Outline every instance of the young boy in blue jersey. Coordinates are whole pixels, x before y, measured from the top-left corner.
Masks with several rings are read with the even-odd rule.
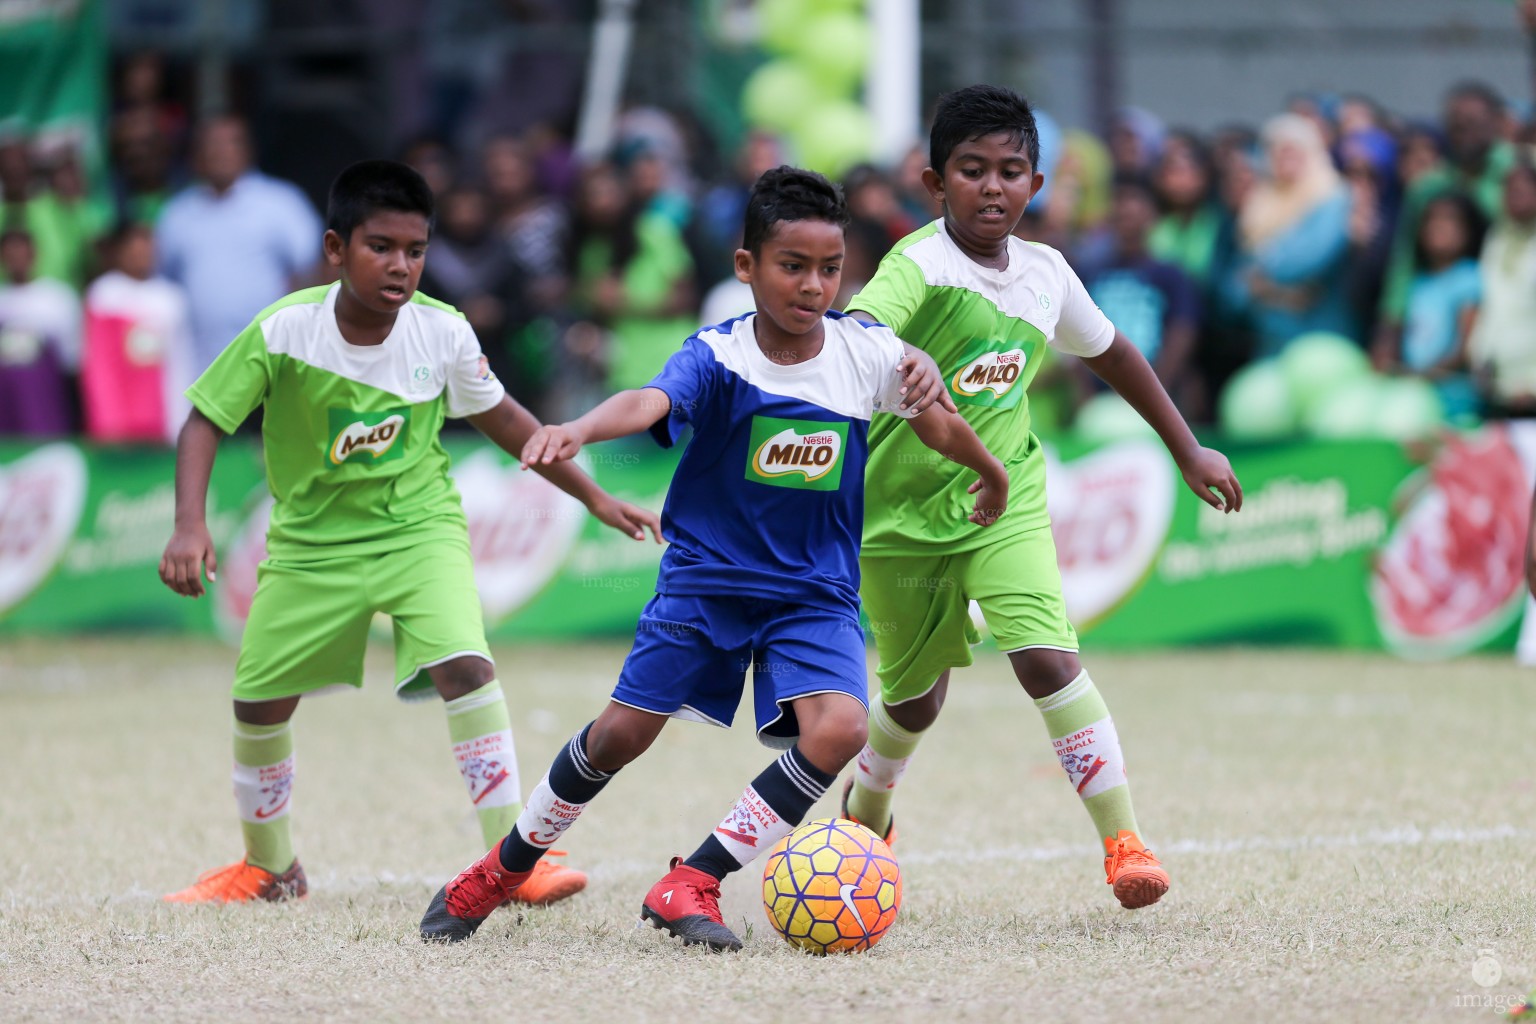
[[[541,428],[524,447],[524,466],[543,467],[572,458],[585,443],[649,430],[663,446],[671,446],[687,425],[694,429],[668,492],[661,523],[671,544],[609,705],[560,752],[505,840],[437,892],[420,925],[423,939],[467,939],[487,916],[504,903],[615,774],[647,749],[672,717],[729,727],[742,694],[746,669],[752,667],[757,734],[764,745],[787,750],[756,778],[691,857],[676,859],[642,902],[642,918],[689,943],[736,950],[742,943],[721,921],[719,882],[789,833],[866,742],[865,638],[858,620],[858,566],[869,421],[875,411],[897,412],[930,448],[979,474],[968,519],[988,526],[1007,506],[1007,473],[960,416],[936,404],[923,413],[902,408],[904,373],[917,359],[889,329],[828,311],[838,288],[848,214],[840,191],[820,175],[783,166],[762,176],[750,195],[735,274],[752,288],[757,312],[696,332],[646,388],[621,392],[572,423]]]

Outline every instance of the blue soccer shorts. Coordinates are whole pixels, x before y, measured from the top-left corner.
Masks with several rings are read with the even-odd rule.
[[[638,623],[634,645],[625,662],[611,699],[648,712],[729,728],[744,691],[746,670],[751,667],[758,740],[770,748],[787,749],[798,740],[799,727],[790,701],[820,693],[846,693],[867,707],[867,667],[864,634],[855,613],[746,597],[657,594],[646,606]]]

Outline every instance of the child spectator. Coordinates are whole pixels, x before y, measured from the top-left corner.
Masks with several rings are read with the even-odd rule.
[[[1433,380],[1449,415],[1473,413],[1478,405],[1467,369],[1467,339],[1481,299],[1478,257],[1486,224],[1475,202],[1462,193],[1450,193],[1430,200],[1421,215],[1414,256],[1414,274],[1410,282],[1400,345],[1393,348],[1394,335],[1385,334],[1379,339],[1375,356],[1379,368],[1404,370]]]
[[[611,335],[605,351],[585,353],[606,362],[609,389],[641,387],[676,344],[676,339],[692,330],[696,299],[693,286],[691,257],[676,226],[664,216],[639,210],[627,182],[611,164],[600,164],[587,169],[578,188],[573,235],[569,257],[573,312]]]
[[[182,392],[191,382],[192,345],[186,296],[177,284],[157,275],[153,230],[147,224],[124,222],[109,236],[106,254],[112,268],[93,282],[86,293],[81,388],[86,434],[95,441],[171,443],[191,407]]]
[[[12,226],[0,231],[0,270],[9,284],[0,284],[0,435],[23,436],[60,436],[70,433],[75,425],[70,378],[79,365],[80,308],[76,293],[61,281],[34,276],[38,255],[32,235],[24,228]]]
[[[1482,306],[1469,340],[1470,359],[1483,387],[1485,400],[1491,414],[1511,416],[1536,416],[1536,152],[1524,151],[1506,177],[1501,215],[1485,242],[1480,263]]]
[[[1121,176],[1115,182],[1109,225],[1114,243],[1107,261],[1084,268],[1083,282],[1098,307],[1139,349],[1185,417],[1204,408],[1204,397],[1190,365],[1200,324],[1200,300],[1193,282],[1178,266],[1152,257],[1148,243],[1158,213],[1151,189],[1139,176]],[[1084,367],[1082,375],[1100,390],[1105,386]]]

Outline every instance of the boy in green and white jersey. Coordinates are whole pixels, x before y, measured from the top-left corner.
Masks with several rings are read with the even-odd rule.
[[[915,445],[892,417],[878,417],[870,427],[861,595],[878,646],[881,699],[871,710],[868,742],[844,791],[844,813],[892,839],[891,796],[922,736],[942,708],[951,669],[972,664],[971,645],[980,640],[969,619],[969,601],[977,601],[1000,649],[1008,653],[1018,679],[1041,711],[1057,755],[1095,823],[1106,850],[1106,876],[1121,904],[1131,909],[1156,902],[1168,888],[1168,875],[1140,840],[1113,720],[1077,656],[1078,639],[1067,617],[1045,498],[1045,464],[1039,441],[1031,432],[1026,391],[1047,345],[1081,358],[1144,417],[1166,443],[1189,486],[1207,503],[1229,512],[1241,507],[1241,490],[1221,453],[1200,447],[1138,350],[1102,315],[1059,252],[1011,236],[1030,198],[1041,187],[1035,119],[1026,101],[1007,89],[976,85],[943,97],[936,112],[924,182],[943,207],[943,218],[902,239],[848,306],[853,316],[883,323],[937,361],[959,411],[1009,470],[1013,495],[1008,513],[985,532],[966,522],[968,475]],[[935,471],[947,479],[936,489]]]
[[[416,293],[435,211],[431,191],[416,171],[391,161],[365,161],[344,170],[331,187],[323,249],[340,282],[291,294],[260,313],[187,391],[194,406],[177,444],[176,525],[160,565],[161,580],[178,593],[197,598],[216,574],[216,553],[204,519],[207,488],[218,441],[261,406],[268,481],[275,503],[234,682],[234,785],[247,856],[165,899],[175,902],[231,902],[304,896],[307,886],[293,847],[288,823],[295,762],[290,720],[302,695],[337,685],[360,686],[368,626],[378,611],[394,618],[397,691],[403,698],[438,692],[446,702],[450,739],[486,842],[500,839],[518,818],[521,796],[508,713],[486,643],[471,561],[467,522],[438,436],[446,415],[466,418],[500,447],[516,455],[540,425],[489,371],[473,332],[454,308]],[[657,516],[614,499],[569,463],[538,470],[605,522],[639,540],[659,533]],[[521,902],[546,903],[570,896],[586,884],[582,873],[554,866]]]

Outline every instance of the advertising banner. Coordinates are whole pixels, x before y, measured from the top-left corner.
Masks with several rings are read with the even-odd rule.
[[[1069,613],[1093,649],[1123,649],[1229,643],[1292,644],[1393,651],[1407,657],[1446,657],[1475,650],[1512,648],[1525,600],[1524,557],[1536,423],[1454,435],[1414,449],[1383,442],[1301,442],[1228,448],[1246,491],[1243,511],[1227,516],[1203,504],[1186,488],[1168,454],[1155,440],[1130,440],[1094,447],[1068,442],[1048,450],[1048,495]],[[34,446],[0,445],[0,634],[142,629],[217,632],[236,640],[254,592],[270,506],[257,443],[239,438],[222,445],[209,498],[209,524],[220,554],[220,574],[209,599],[190,601],[161,586],[155,571],[172,523],[174,456],[167,450],[93,447],[61,442]],[[468,436],[446,440],[470,526],[478,587],[493,639],[565,639],[627,635],[653,589],[661,547],[631,540],[593,520],[581,505],[489,445]],[[659,510],[677,455],[637,441],[596,446],[583,453],[585,467],[604,487],[623,499]]]

